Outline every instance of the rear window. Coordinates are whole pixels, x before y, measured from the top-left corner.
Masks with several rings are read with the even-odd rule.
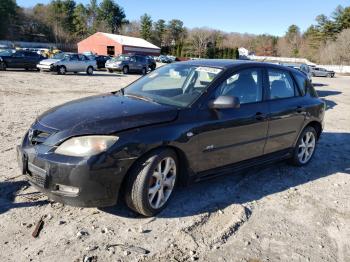
[[[304,75],[295,73],[294,72],[294,76],[300,91],[302,96],[303,96],[307,93],[308,81],[308,80]]]
[[[302,74],[297,73],[293,73],[295,79],[299,87],[299,89],[302,95],[304,95],[308,93],[312,96],[314,97],[318,97],[318,95],[311,82]]]

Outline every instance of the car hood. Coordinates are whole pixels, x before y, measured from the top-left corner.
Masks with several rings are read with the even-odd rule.
[[[41,61],[40,60],[40,64],[46,65],[50,65],[55,63],[61,61],[61,59],[45,59]]]
[[[111,93],[110,94],[94,96],[72,101],[53,108],[47,111],[38,117],[37,121],[44,126],[52,129],[59,133],[64,137],[91,134],[110,134],[124,130],[143,126],[172,121],[177,118],[178,109],[170,106],[163,105],[134,98]]]

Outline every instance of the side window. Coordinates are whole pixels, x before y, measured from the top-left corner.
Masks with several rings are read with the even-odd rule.
[[[230,77],[223,82],[218,88],[216,92],[216,97],[221,96],[232,96],[240,98],[240,103],[243,104],[247,103],[258,102],[262,100],[262,73],[260,69],[253,68],[251,69],[246,69],[235,73]]]
[[[299,87],[300,92],[301,90],[301,95],[304,96],[307,92],[308,81],[307,78],[300,74],[295,73],[294,76],[297,83]]]
[[[13,56],[14,57],[24,57],[24,55],[25,57],[24,52],[18,52],[18,51],[14,53]]]
[[[146,62],[145,61],[144,57],[138,56],[136,56],[136,61],[142,63]]]
[[[79,59],[79,60],[83,61],[87,61],[88,59],[86,56],[78,54],[80,55],[78,55]]]
[[[294,83],[289,72],[281,70],[275,69],[268,69],[268,74],[270,90],[270,99],[276,99],[292,97],[299,94],[296,92]]]
[[[70,58],[71,61],[79,61],[79,59],[78,55],[71,55]]]

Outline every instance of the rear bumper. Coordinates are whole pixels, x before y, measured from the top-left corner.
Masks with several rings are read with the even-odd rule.
[[[113,205],[117,202],[119,192],[123,179],[129,168],[132,164],[133,160],[111,160],[109,156],[102,155],[89,158],[81,158],[64,156],[53,153],[40,154],[34,147],[28,147],[18,146],[17,149],[18,162],[23,173],[28,181],[36,188],[45,194],[51,199],[55,201],[74,206],[87,207],[100,207]]]

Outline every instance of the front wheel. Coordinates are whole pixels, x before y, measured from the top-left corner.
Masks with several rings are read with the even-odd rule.
[[[332,77],[332,74],[327,74],[327,77],[330,78]]]
[[[66,67],[64,66],[60,66],[58,69],[58,74],[65,75],[66,73]]]
[[[113,70],[111,69],[107,69],[109,73],[113,73]]]
[[[128,74],[129,73],[129,69],[126,65],[124,68],[123,66],[123,74]]]
[[[313,156],[316,148],[317,134],[314,128],[310,126],[304,129],[299,138],[295,148],[294,151],[293,157],[291,160],[292,164],[296,165],[297,166],[302,166],[308,164]]]
[[[153,216],[155,215],[165,208],[174,190],[178,174],[178,162],[176,153],[170,149],[160,149],[162,150],[157,150],[143,158],[140,159],[135,165],[131,171],[128,178],[125,197],[127,205],[135,211],[145,216]]]
[[[142,72],[142,75],[146,75],[147,73],[147,69],[145,68],[143,68],[141,72]]]
[[[93,73],[93,67],[89,66],[86,71],[86,72],[88,75],[92,75]]]

